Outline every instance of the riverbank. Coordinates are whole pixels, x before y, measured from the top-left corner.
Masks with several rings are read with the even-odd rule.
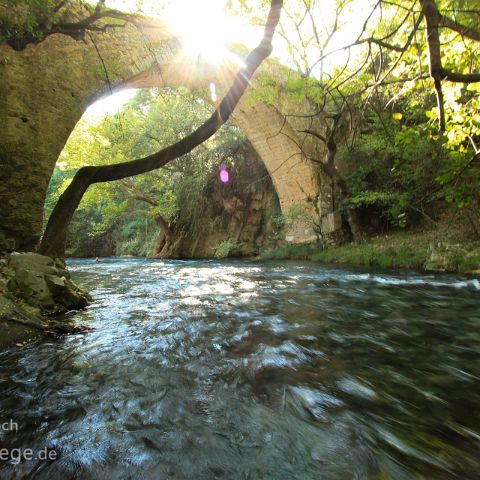
[[[70,279],[70,275],[62,261],[57,260],[34,253],[14,253],[0,258],[0,347],[15,344],[21,345],[41,335],[48,334],[68,333],[79,330],[74,326],[58,316],[68,311],[85,308],[90,300],[89,294],[76,286]]]
[[[382,235],[370,238],[365,243],[359,244],[350,244],[337,247],[331,247],[322,249],[314,245],[288,245],[281,247],[264,250],[258,257],[262,260],[270,259],[281,260],[305,260],[322,263],[366,267],[374,267],[415,270],[421,272],[442,272],[475,275],[480,275],[480,242],[463,240],[457,243],[454,238],[440,237],[435,231],[430,232],[402,232],[389,235]]]

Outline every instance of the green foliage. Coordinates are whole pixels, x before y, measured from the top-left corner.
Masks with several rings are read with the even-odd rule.
[[[479,200],[480,191],[480,160],[473,150],[474,144],[478,145],[480,138],[480,120],[478,114],[480,107],[480,85],[476,83],[467,86],[463,85],[455,85],[447,90],[446,112],[449,118],[447,125],[446,135],[441,139],[450,161],[443,165],[436,180],[444,186],[445,196],[449,202],[453,202],[460,208],[470,205]],[[435,111],[430,111],[426,113],[431,118],[435,116]]]
[[[160,215],[168,220],[172,220],[176,216],[178,206],[176,197],[174,191],[170,189],[166,189],[158,198],[158,205],[153,207],[149,210],[148,214],[152,219]]]
[[[294,72],[274,60],[275,70],[263,70],[256,75],[256,88],[248,91],[247,105],[257,102],[279,105],[290,114],[309,115],[325,129],[329,122],[316,114],[348,110],[352,128],[338,137],[337,164],[348,185],[349,197],[340,202],[335,198],[336,207],[344,210],[357,209],[382,218],[393,227],[407,227],[422,218],[436,219],[439,203],[446,200],[462,207],[475,205],[480,199],[480,161],[473,146],[480,143],[480,84],[443,83],[447,124],[445,135],[438,132],[438,113],[431,80],[425,78],[428,67],[428,52],[422,26],[411,43],[407,45],[412,29],[415,3],[398,0],[384,2],[366,25],[363,37],[383,38],[400,48],[392,50],[364,42],[351,49],[345,62],[339,62],[336,55],[324,56],[339,47],[338,41],[357,21],[355,11],[366,17],[365,1],[349,0],[330,2],[287,0],[280,33]],[[142,226],[145,219],[151,223],[159,214],[171,223],[194,224],[208,208],[208,195],[212,187],[206,183],[221,162],[232,168],[240,161],[232,146],[245,141],[239,129],[229,124],[213,139],[164,169],[117,184],[105,184],[91,189],[84,198],[73,229],[72,241],[76,238],[86,243],[107,237],[119,243],[126,242],[125,251],[137,248],[144,237]],[[104,165],[149,155],[191,133],[211,113],[212,107],[197,93],[178,88],[141,92],[117,114],[95,124],[81,121],[62,154],[51,183],[46,206],[46,217],[77,169],[85,164]],[[55,22],[55,0],[6,0],[8,5],[15,7],[16,16],[5,17],[0,25],[3,37],[42,36],[42,22]],[[464,38],[446,28],[440,30],[443,67],[462,73],[480,71],[480,43]],[[478,28],[478,0],[437,0],[438,7],[450,17],[465,25]],[[254,23],[261,23],[269,1],[228,2],[231,10],[248,14]],[[288,214],[271,220],[279,235],[305,214],[301,206],[293,205]],[[155,206],[132,199],[136,191],[154,198]],[[310,106],[312,111],[295,111],[295,105]],[[115,78],[117,66],[108,64],[109,73]]]
[[[120,239],[116,244],[115,255],[120,256],[124,256],[147,257],[153,250],[157,240],[158,230],[152,230],[146,239],[144,234],[140,233],[130,238],[124,239]]]
[[[308,245],[286,245],[286,246],[274,248],[267,248],[263,249],[260,253],[259,258],[263,260],[283,260],[287,259],[296,260],[311,260],[313,254],[314,254],[318,251],[315,247]]]
[[[69,252],[77,254],[93,254],[106,247],[111,254],[142,255],[147,253],[145,246],[153,247],[151,238],[159,235],[155,220],[159,215],[169,223],[195,224],[208,208],[208,182],[220,164],[226,164],[233,173],[236,164],[243,162],[241,146],[245,144],[245,138],[236,126],[227,123],[215,137],[189,154],[173,162],[166,168],[121,181],[94,185],[86,193],[71,225],[69,239]],[[163,90],[141,91],[115,115],[108,115],[101,121],[82,118],[60,156],[49,188],[45,212],[47,219],[61,192],[68,186],[76,171],[84,165],[103,165],[121,162],[145,156],[173,143],[190,132],[211,114],[212,107],[193,93],[183,89],[161,89]]]
[[[230,238],[222,241],[214,248],[214,257],[218,259],[223,259],[229,257],[233,253],[241,249],[242,247],[242,243]]]
[[[28,44],[37,43],[45,39],[50,33],[62,30],[71,34],[77,33],[72,29],[72,24],[78,23],[92,15],[96,6],[91,0],[71,0],[67,2],[60,0],[6,0],[0,6],[0,42],[6,42],[18,50],[24,49]],[[123,20],[110,18],[109,25],[123,25]],[[80,39],[82,35],[82,26],[78,32]]]
[[[289,210],[285,213],[276,214],[270,217],[270,222],[273,228],[264,245],[265,248],[275,247],[278,243],[283,243],[288,232],[296,223],[307,225],[312,225],[313,229],[315,226],[312,220],[311,211],[307,211],[308,206],[296,202],[291,204]]]
[[[142,230],[145,230],[145,223],[144,219],[139,216],[138,217],[134,217],[126,221],[121,225],[120,230],[121,237],[130,240],[135,237],[137,237]]]
[[[255,89],[251,89],[247,91],[246,100],[246,105],[250,107],[254,105],[260,101],[268,105],[272,105],[278,97],[279,91],[279,85],[277,81],[266,73],[261,72],[256,76],[257,84]]]
[[[435,216],[436,210],[436,201],[445,197],[445,192],[438,188],[438,175],[446,165],[450,165],[451,158],[444,146],[432,133],[431,127],[425,119],[425,123],[418,125],[410,120],[411,114],[397,119],[387,115],[377,116],[370,119],[371,130],[358,138],[352,149],[341,151],[339,158],[348,164],[349,173],[347,180],[351,195],[340,208],[373,208],[394,227],[405,227],[424,215]]]
[[[396,202],[398,198],[397,194],[385,192],[365,191],[366,192],[360,192],[350,198],[349,201],[350,205],[355,207],[361,205],[365,206],[376,205],[390,205]]]
[[[286,223],[290,223],[306,215],[305,209],[305,205],[295,202],[289,208],[289,209],[285,215],[285,217]]]
[[[373,244],[369,245],[350,245],[332,248],[328,248],[320,250],[312,246],[296,245],[289,245],[285,247],[263,251],[260,256],[261,259],[273,259],[280,260],[284,259],[299,260],[307,260],[330,264],[337,264],[368,267],[399,268],[407,268],[411,269],[422,270],[426,260],[427,249],[423,246],[418,247],[414,246],[394,246],[383,248],[376,245]]]
[[[363,128],[360,112],[365,112],[373,131],[359,138],[351,151],[342,155],[351,157],[347,175],[352,197],[343,207],[374,208],[394,226],[404,226],[414,223],[419,216],[431,215],[437,210],[435,204],[440,199],[455,203],[459,207],[477,204],[480,196],[480,161],[475,157],[474,143],[480,144],[480,123],[478,112],[480,108],[480,83],[442,82],[447,123],[446,136],[438,132],[438,113],[432,80],[425,79],[429,58],[423,22],[416,36],[411,35],[417,13],[415,3],[398,0],[375,3],[379,8],[364,25],[372,5],[356,0],[333,2],[303,1],[286,1],[285,7],[288,13],[283,17],[280,32],[291,66],[298,73],[287,75],[281,89],[295,102],[304,102],[306,98],[312,105],[312,119],[317,111],[338,111],[346,107],[358,124],[352,136]],[[480,42],[469,39],[443,27],[440,31],[442,64],[444,68],[464,74],[480,71]],[[476,0],[435,0],[442,13],[454,21],[478,30],[480,11]],[[339,51],[341,37],[348,44],[349,30],[359,30],[361,25],[366,28],[361,38],[383,38],[388,44],[405,48],[393,49],[362,41],[346,53]],[[257,98],[271,104],[276,93],[274,78],[263,79]],[[337,54],[329,56],[330,51],[335,51],[342,60],[336,64]],[[354,143],[355,138],[343,138]]]
[[[346,246],[335,249],[327,249],[312,256],[312,260],[330,263],[337,263],[362,266],[376,266],[386,268],[406,268],[418,270],[422,270],[426,259],[426,250],[413,247],[395,247],[379,248],[376,246],[364,246]]]
[[[287,220],[285,216],[286,215],[281,214],[273,216],[271,220],[273,225],[276,230],[281,230],[285,227]]]
[[[407,201],[404,195],[394,192],[371,191],[367,190],[358,192],[354,195],[346,200],[342,205],[342,209],[346,209],[364,207],[371,207],[373,206],[379,208],[388,219],[393,226],[406,227],[407,221],[405,210],[407,206]]]
[[[290,206],[287,212],[283,214],[279,215],[272,218],[272,222],[276,229],[283,234],[293,225],[299,221],[303,221],[306,225],[307,224],[312,221],[311,214],[307,210],[307,205],[295,202],[290,205]]]
[[[54,0],[6,0],[6,5],[9,10],[9,14],[3,14],[0,19],[0,41],[3,42],[10,40],[17,40],[27,36],[34,38],[41,38],[42,34],[41,25],[48,22],[55,22],[59,15],[55,12],[55,8],[58,2]]]

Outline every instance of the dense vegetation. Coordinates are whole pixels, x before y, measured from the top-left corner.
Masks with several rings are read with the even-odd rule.
[[[209,210],[209,197],[220,182],[218,176],[220,167],[228,171],[235,188],[246,189],[253,182],[262,180],[251,175],[263,171],[240,129],[230,122],[218,135],[180,160],[172,162],[169,166],[151,173],[116,182],[96,185],[89,189],[72,222],[68,240],[68,254],[78,256],[138,255],[140,256],[155,255],[162,225],[171,230],[173,235],[187,224],[192,234],[197,220],[200,224]],[[61,155],[50,185],[45,214],[47,219],[60,194],[81,166],[110,164],[120,162],[131,156],[145,156],[173,142],[200,124],[202,119],[214,110],[210,104],[201,98],[201,92],[190,92],[185,89],[142,90],[117,113],[103,118],[87,118],[80,122]],[[235,174],[242,170],[241,178]],[[224,250],[228,242],[223,244]]]
[[[480,79],[479,47],[480,32],[476,29],[480,16],[477,2],[462,1],[376,2],[364,24],[356,24],[359,34],[346,48],[340,48],[344,59],[328,64],[331,56],[340,54],[331,44],[335,37],[347,28],[355,28],[349,9],[354,8],[358,14],[359,2],[351,1],[332,2],[333,6],[313,0],[309,2],[290,2],[286,8],[286,20],[281,31],[300,76],[289,81],[287,87],[293,97],[307,96],[312,104],[311,117],[324,121],[326,154],[322,160],[324,172],[336,182],[339,208],[345,213],[360,213],[360,225],[351,225],[354,236],[356,227],[367,227],[373,218],[376,227],[408,227],[424,219],[433,225],[445,208],[445,202],[453,203],[470,221],[473,235],[479,238],[478,210],[480,162],[478,145],[480,137],[479,105]],[[267,83],[263,96],[267,101],[275,96],[273,83]],[[322,24],[321,17],[332,18],[330,24]],[[435,33],[438,37],[436,44],[431,43]]]

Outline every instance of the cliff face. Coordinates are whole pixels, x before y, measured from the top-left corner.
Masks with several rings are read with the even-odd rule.
[[[181,213],[179,220],[172,228],[173,240],[171,247],[161,256],[171,258],[210,258],[214,256],[215,249],[222,241],[230,241],[238,246],[231,253],[237,256],[254,256],[276,231],[273,219],[281,213],[278,198],[269,175],[259,158],[253,153],[239,166],[230,169],[230,182],[225,184],[220,181],[216,172],[212,173],[202,195],[195,204],[187,207],[188,211]]]

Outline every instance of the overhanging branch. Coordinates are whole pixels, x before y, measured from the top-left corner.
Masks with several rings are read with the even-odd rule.
[[[442,69],[441,72],[443,76],[443,79],[451,82],[466,83],[475,83],[480,82],[480,73],[476,73],[464,74],[450,71],[446,69]]]
[[[84,40],[86,32],[101,32],[103,33],[112,28],[123,28],[127,24],[131,24],[138,28],[155,28],[155,21],[140,15],[126,13],[105,7],[105,0],[99,0],[93,9],[89,7],[88,12],[85,17],[77,21],[62,21],[62,19],[56,17],[60,15],[59,11],[64,10],[71,3],[66,0],[61,0],[52,8],[50,16],[53,18],[45,18],[37,19],[38,23],[33,29],[29,28],[22,32],[22,27],[15,29],[13,34],[0,26],[0,35],[5,39],[4,41],[13,48],[18,51],[24,50],[29,44],[38,44],[42,42],[51,35],[58,34],[62,34],[70,37],[76,40]],[[116,21],[117,19],[120,23],[109,23],[108,20]]]

